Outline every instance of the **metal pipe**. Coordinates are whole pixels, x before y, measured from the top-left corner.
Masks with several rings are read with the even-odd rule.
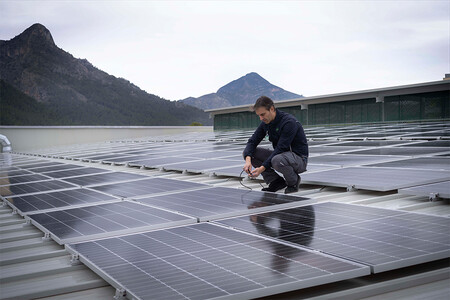
[[[12,147],[10,142],[6,136],[0,134],[0,143],[2,147],[2,149],[1,147],[2,152],[10,152],[12,151]]]

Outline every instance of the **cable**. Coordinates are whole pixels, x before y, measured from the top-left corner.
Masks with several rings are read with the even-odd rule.
[[[242,172],[243,174],[244,170],[242,170],[239,177],[240,179],[239,181],[242,186],[248,189],[253,190],[251,187],[247,186],[242,183],[244,177],[242,177]],[[259,183],[262,188],[264,188],[264,187],[261,183],[260,181]]]

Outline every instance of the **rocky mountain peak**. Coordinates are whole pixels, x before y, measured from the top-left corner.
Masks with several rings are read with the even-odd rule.
[[[30,46],[35,46],[36,44],[43,45],[52,46],[56,46],[54,42],[53,38],[49,30],[42,24],[36,23],[31,26],[19,35],[12,39],[11,41],[17,40],[21,42]]]
[[[229,83],[218,89],[216,93],[207,94],[197,98],[190,97],[186,99],[182,100],[187,104],[203,109],[211,109],[234,106],[252,104],[256,101],[257,98],[263,95],[270,97],[273,101],[292,99],[297,98],[301,98],[302,96],[285,90],[272,84],[257,73],[255,72],[251,72]]]

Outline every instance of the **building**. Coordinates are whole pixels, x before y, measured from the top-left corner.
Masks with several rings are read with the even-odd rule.
[[[305,126],[351,124],[386,122],[397,122],[420,121],[441,120],[450,118],[450,81],[445,80],[384,88],[302,98],[275,102],[276,106],[293,115]],[[250,106],[239,106],[227,108],[207,110],[214,119],[214,130],[231,130],[256,128],[259,123],[259,119],[251,110]]]

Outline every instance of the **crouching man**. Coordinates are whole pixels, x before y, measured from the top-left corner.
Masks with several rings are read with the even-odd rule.
[[[252,177],[256,177],[261,174],[268,187],[261,190],[265,191],[274,192],[285,188],[285,194],[293,193],[298,191],[301,180],[299,174],[306,171],[308,156],[308,147],[307,140],[302,125],[292,115],[276,109],[273,102],[269,97],[261,96],[255,103],[253,107],[255,113],[259,116],[261,123],[248,141],[243,154],[245,160],[244,171]],[[265,137],[268,133],[269,139],[272,143],[274,151],[257,146]],[[277,172],[282,173],[282,178]]]

